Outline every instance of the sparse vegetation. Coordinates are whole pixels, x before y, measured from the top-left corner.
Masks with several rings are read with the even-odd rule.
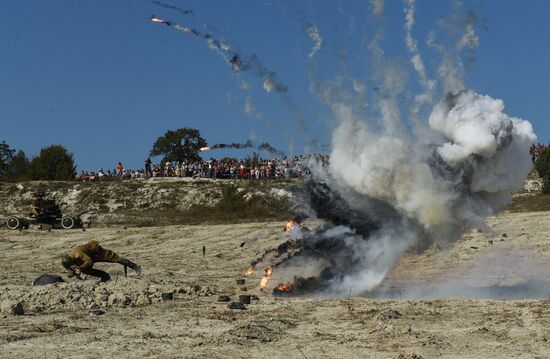
[[[290,202],[288,199],[275,197],[266,193],[255,191],[253,186],[248,186],[244,188],[240,188],[233,184],[221,184],[221,198],[218,203],[211,207],[195,206],[183,214],[184,221],[189,224],[210,223],[239,223],[255,221],[274,220],[286,220],[290,215]]]
[[[535,163],[535,168],[539,174],[542,178],[543,182],[542,191],[544,193],[550,193],[550,147],[545,147],[539,154]]]

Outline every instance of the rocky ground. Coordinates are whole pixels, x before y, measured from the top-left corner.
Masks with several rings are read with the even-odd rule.
[[[133,357],[169,358],[251,358],[480,358],[495,357],[550,358],[550,301],[546,295],[550,250],[547,237],[550,227],[549,212],[508,213],[489,218],[486,229],[465,234],[461,240],[448,248],[431,248],[421,253],[410,253],[398,263],[378,291],[367,297],[335,299],[305,298],[278,298],[257,289],[267,263],[261,263],[250,277],[243,276],[251,261],[281,244],[286,238],[280,221],[239,224],[154,226],[142,228],[114,225],[86,230],[20,231],[0,230],[0,300],[2,307],[0,326],[0,358]],[[61,256],[72,247],[96,238],[101,244],[143,265],[141,278],[130,271],[126,279],[121,266],[114,264],[97,265],[111,273],[113,281],[102,285],[91,278],[44,286],[30,286],[34,278],[43,273],[60,273]],[[218,301],[220,295],[226,295],[235,302],[242,293],[258,296],[243,310],[228,308],[228,303]],[[522,300],[480,299],[496,293],[505,298],[514,293]],[[236,284],[237,278],[245,278],[245,285]],[[307,225],[313,228],[320,223],[309,221]],[[276,272],[269,288],[277,282]],[[487,289],[501,288],[495,292]]]

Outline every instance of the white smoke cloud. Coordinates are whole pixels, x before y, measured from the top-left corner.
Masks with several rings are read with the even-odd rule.
[[[464,91],[454,95],[449,95],[434,107],[429,119],[431,143],[393,133],[374,131],[366,122],[354,117],[350,108],[342,104],[335,104],[333,111],[340,124],[333,134],[329,176],[332,184],[348,197],[364,196],[390,204],[402,217],[402,222],[389,221],[367,240],[360,240],[350,233],[346,240],[346,244],[353,247],[356,255],[364,257],[361,261],[366,266],[332,285],[332,289],[337,293],[347,293],[351,287],[355,290],[369,290],[378,285],[402,253],[420,241],[448,242],[458,238],[462,230],[480,225],[486,217],[502,207],[510,197],[510,193],[522,189],[523,181],[530,169],[528,149],[536,137],[529,122],[505,115],[503,101],[469,91]],[[362,204],[368,208],[374,204],[367,202]]]
[[[320,34],[318,29],[315,26],[311,25],[306,28],[306,32],[314,44],[314,47],[313,47],[308,55],[309,58],[313,58],[317,52],[321,49],[322,46],[324,41]]]

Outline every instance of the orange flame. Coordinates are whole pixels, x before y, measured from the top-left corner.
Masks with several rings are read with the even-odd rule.
[[[156,23],[165,23],[166,21],[156,17],[151,17],[149,20]]]
[[[246,273],[247,276],[252,274],[254,271],[254,266],[252,265],[250,265],[247,270]]]
[[[284,231],[287,232],[293,229],[295,225],[297,225],[298,224],[296,220],[295,219],[291,219],[291,220],[287,222],[284,228]]]
[[[288,292],[292,291],[293,287],[294,286],[290,283],[280,283],[275,287],[274,291],[281,292]]]
[[[270,267],[265,270],[265,272],[264,276],[261,280],[260,285],[260,290],[263,290],[268,285],[271,278],[271,273],[272,275],[273,269]]]
[[[203,151],[208,151],[212,149],[210,147],[206,146],[207,147],[202,147],[198,150]]]

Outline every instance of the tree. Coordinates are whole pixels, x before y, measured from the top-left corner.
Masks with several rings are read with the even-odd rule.
[[[535,168],[543,180],[543,186],[542,191],[545,193],[550,193],[550,147],[546,146],[539,154],[535,163]]]
[[[15,150],[10,148],[10,147],[4,140],[0,145],[0,179],[6,179],[11,167],[12,162],[15,154]]]
[[[48,147],[42,148],[39,155],[33,158],[31,162],[31,175],[32,179],[41,180],[74,180],[76,176],[76,165],[75,167],[73,156],[67,149],[60,145],[52,145]]]
[[[29,179],[30,169],[30,162],[25,153],[20,149],[14,156],[11,162],[10,168],[6,177],[10,180],[25,180]]]
[[[18,151],[9,147],[10,146],[3,141],[0,145],[0,180],[24,180],[28,179],[30,163],[24,152],[20,150]]]
[[[207,147],[207,142],[200,135],[200,131],[196,129],[186,127],[175,130],[176,131],[169,130],[162,136],[157,138],[150,153],[151,156],[163,156],[162,162],[171,161],[196,161],[200,160],[199,152],[201,147]]]

